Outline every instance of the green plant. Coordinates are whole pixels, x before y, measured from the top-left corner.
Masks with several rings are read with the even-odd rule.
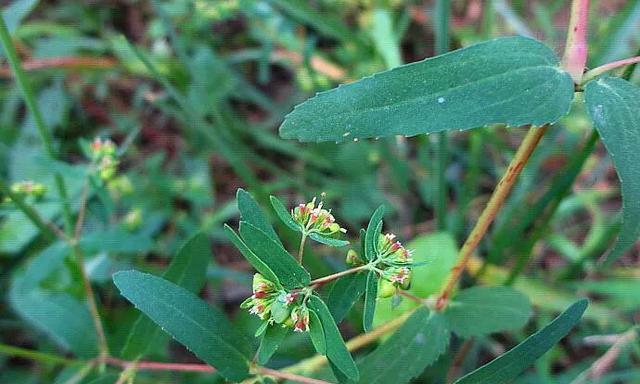
[[[69,358],[0,344],[0,353],[40,361],[44,365],[69,366],[68,383],[96,376],[96,382],[132,382],[141,371],[204,372],[232,382],[286,380],[310,383],[343,382],[408,382],[436,364],[447,365],[449,381],[455,380],[458,357],[451,361],[442,357],[458,343],[463,361],[467,344],[497,332],[522,330],[531,318],[533,304],[563,313],[530,336],[505,353],[456,381],[460,383],[510,383],[568,334],[583,316],[598,322],[611,317],[608,310],[593,304],[587,313],[587,301],[560,295],[520,276],[532,252],[600,137],[613,161],[622,186],[622,224],[608,231],[590,232],[584,249],[574,249],[560,235],[551,239],[553,246],[575,255],[560,279],[569,279],[620,230],[619,238],[603,263],[609,266],[635,243],[640,233],[640,161],[636,149],[640,144],[640,90],[629,81],[632,69],[619,78],[604,73],[640,62],[638,57],[611,62],[586,72],[588,0],[573,0],[568,37],[562,61],[542,42],[521,36],[490,40],[448,53],[450,1],[436,1],[436,51],[440,56],[403,66],[392,15],[383,7],[372,8],[369,35],[355,37],[333,18],[319,19],[304,1],[273,1],[251,8],[252,4],[198,5],[206,17],[221,17],[234,6],[256,20],[254,33],[269,50],[268,36],[274,20],[266,17],[273,5],[345,45],[343,56],[374,49],[389,70],[320,94],[294,108],[280,128],[281,137],[306,142],[340,142],[437,133],[435,184],[432,198],[438,229],[462,233],[463,213],[473,194],[473,175],[462,185],[459,217],[449,221],[447,206],[446,165],[450,157],[447,133],[492,125],[530,128],[459,252],[452,237],[445,233],[428,234],[404,246],[391,234],[383,234],[383,206],[373,212],[355,247],[346,248],[356,236],[344,234],[369,212],[368,207],[352,217],[343,209],[344,225],[338,223],[322,198],[289,208],[269,191],[292,187],[308,192],[344,159],[331,144],[316,151],[275,139],[238,121],[229,105],[234,90],[241,89],[241,97],[272,111],[280,109],[245,83],[203,46],[186,47],[160,3],[152,1],[178,59],[178,66],[156,59],[133,44],[119,42],[120,48],[134,58],[122,63],[159,81],[166,92],[158,103],[165,112],[190,127],[193,143],[210,145],[256,196],[238,188],[236,199],[211,213],[201,197],[211,193],[197,189],[197,180],[165,181],[155,159],[143,168],[195,207],[191,215],[207,215],[209,221],[190,221],[170,210],[169,231],[193,233],[198,226],[204,231],[161,255],[175,254],[160,277],[155,266],[133,262],[136,253],[157,252],[167,244],[152,245],[153,222],[143,202],[152,195],[160,195],[159,207],[171,200],[153,187],[130,204],[122,202],[135,182],[119,171],[131,135],[120,148],[106,138],[79,142],[85,159],[72,166],[61,161],[51,131],[29,84],[4,21],[0,21],[0,40],[45,151],[53,186],[27,180],[9,184],[0,180],[4,211],[24,215],[40,232],[23,238],[36,238],[37,258],[15,274],[8,297],[17,313],[77,357]],[[505,204],[520,174],[544,136],[558,129],[554,125],[582,100],[595,130],[570,160],[567,169],[526,215],[500,222],[488,250],[489,261],[498,263],[511,246],[520,257],[509,274],[472,257]],[[221,310],[197,296],[213,272],[238,277],[230,271],[210,266],[210,235],[218,241],[224,233],[254,270],[251,295],[238,306],[247,311]],[[112,303],[110,280],[101,288],[105,296],[96,295],[91,284],[98,284],[84,254],[102,252],[134,254],[112,277],[120,293],[142,313],[125,320],[127,337],[107,328],[124,317]],[[207,364],[142,360],[164,341],[165,332]],[[246,134],[263,148],[285,154],[318,167],[300,178],[243,144]],[[273,357],[289,339],[307,337],[318,355],[286,365],[273,363]],[[385,149],[370,155],[365,148],[351,157],[384,156],[391,163],[395,188],[402,189],[411,170],[404,156]],[[357,172],[345,176],[351,185],[336,177],[321,186],[349,189],[370,197],[370,187]],[[634,308],[638,304],[612,281],[601,286],[584,284],[583,289],[611,296]],[[318,243],[326,253],[341,254],[330,273],[318,267],[318,256],[306,251],[309,239]],[[311,75],[316,57],[303,57],[299,76],[323,88],[327,79]],[[348,315],[358,318],[355,332],[365,331],[345,342],[339,327]],[[262,183],[251,166],[259,164],[278,177],[274,183]],[[486,286],[458,288],[465,269]],[[269,60],[259,51],[258,82],[266,81]],[[475,130],[470,162],[480,159],[481,131]],[[104,231],[87,231],[87,210],[93,210],[92,226],[102,218]],[[615,340],[617,347],[637,339],[634,327]],[[217,225],[232,218],[237,210],[241,214],[238,229]],[[379,341],[379,346],[357,358],[351,356],[356,350]],[[271,216],[278,217],[284,226],[271,226]],[[197,88],[207,83],[215,94]],[[197,19],[185,32],[199,29]],[[577,195],[590,208],[589,196]],[[286,249],[292,243],[299,245],[294,253]],[[193,78],[189,84],[182,84],[181,76]],[[360,40],[372,38],[372,48]],[[272,210],[260,208],[268,200]],[[51,214],[42,206],[51,203]],[[56,224],[59,212],[64,225]],[[260,342],[253,343],[247,330]]]

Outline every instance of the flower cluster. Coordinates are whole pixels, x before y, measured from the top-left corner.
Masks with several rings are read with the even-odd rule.
[[[323,203],[322,199],[316,207],[316,200],[315,196],[311,202],[304,204],[300,204],[291,211],[291,215],[293,219],[302,229],[305,233],[312,233],[314,232],[326,236],[332,235],[339,232],[346,233],[346,229],[341,227],[335,221],[335,219],[330,210],[323,209]]]
[[[105,181],[112,179],[115,175],[117,170],[118,164],[116,149],[115,145],[110,139],[103,140],[97,136],[90,145],[90,152],[91,160],[97,165],[97,172],[100,178]]]
[[[379,235],[377,247],[378,252],[378,256],[381,261],[378,265],[382,267],[382,278],[379,293],[379,297],[388,297],[393,295],[398,288],[407,290],[409,288],[411,281],[413,259],[411,256],[411,251],[407,250],[396,238],[394,234],[387,233]]]
[[[22,181],[20,182],[16,182],[11,185],[12,192],[23,197],[31,197],[37,200],[41,199],[45,195],[46,191],[46,186],[43,184],[31,181]],[[5,199],[6,203],[11,200],[8,196]]]
[[[245,309],[249,309],[249,313],[257,315],[261,319],[266,321],[270,324],[276,323],[286,327],[292,328],[297,332],[307,332],[309,329],[309,311],[302,299],[301,294],[297,293],[290,293],[278,288],[274,283],[266,279],[261,274],[255,273],[253,281],[253,294],[241,304],[241,308]]]

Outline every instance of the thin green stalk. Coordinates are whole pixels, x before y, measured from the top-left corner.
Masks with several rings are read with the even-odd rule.
[[[435,185],[436,189],[434,206],[438,229],[443,230],[447,230],[447,195],[446,172],[449,159],[449,153],[448,136],[445,132],[436,134],[437,143],[436,152],[436,171],[437,179]],[[437,0],[434,9],[435,51],[436,55],[440,55],[446,53],[449,49],[450,42],[449,29],[450,11],[451,7],[450,0]]]
[[[40,231],[47,240],[54,240],[60,233],[52,228],[50,224],[45,221],[34,208],[29,205],[24,201],[23,197],[13,192],[10,187],[6,185],[4,181],[0,179],[0,192],[10,198],[11,200]]]
[[[307,238],[307,234],[306,233],[302,233],[302,234],[299,246],[298,255],[297,257],[299,264],[303,265],[302,264],[303,260],[305,243]]]
[[[53,145],[52,132],[48,129],[38,106],[29,82],[20,62],[14,45],[5,23],[4,18],[0,17],[0,41],[10,66],[15,76],[16,81],[23,95],[27,108],[33,117],[35,122],[36,128],[45,148],[46,153],[53,159],[57,159],[57,153]],[[72,225],[71,211],[64,181],[60,173],[56,172],[54,175],[55,182],[59,195],[63,202],[63,213],[67,234],[71,237]]]
[[[0,354],[28,359],[31,360],[43,363],[61,365],[73,365],[80,364],[82,361],[69,359],[55,355],[31,350],[4,344],[0,344]]]

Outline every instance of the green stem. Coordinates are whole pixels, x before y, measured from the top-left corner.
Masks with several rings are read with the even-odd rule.
[[[15,47],[5,23],[4,18],[0,17],[0,41],[10,66],[15,76],[16,81],[23,95],[27,108],[33,117],[39,135],[44,145],[46,153],[53,159],[57,158],[56,150],[54,149],[52,135],[45,123],[32,91],[31,86],[19,60]],[[63,179],[60,173],[56,172],[54,176],[59,195],[63,202],[63,212],[65,223],[65,228],[68,235],[71,236],[73,228],[72,226],[71,211],[66,190]]]
[[[443,230],[447,229],[447,196],[446,173],[449,159],[448,136],[445,132],[436,134],[437,141],[436,154],[436,173],[437,177],[436,184],[435,202],[434,206],[438,229]],[[449,30],[450,8],[451,10],[450,0],[437,0],[435,5],[434,12],[435,50],[436,55],[440,55],[445,53],[449,50],[450,40]]]
[[[305,244],[307,237],[307,233],[303,231],[300,242],[299,247],[297,258],[300,265],[301,264],[302,266],[303,260],[304,250]]]
[[[48,240],[53,240],[57,236],[64,240],[67,240],[66,235],[58,228],[52,224],[45,221],[34,208],[27,204],[22,196],[13,192],[9,186],[2,180],[0,180],[0,192],[8,196],[11,200],[40,231]]]
[[[17,347],[4,344],[0,344],[0,354],[11,356],[18,357],[35,361],[43,363],[61,365],[74,365],[82,363],[81,361],[70,359],[65,358],[50,354]]]

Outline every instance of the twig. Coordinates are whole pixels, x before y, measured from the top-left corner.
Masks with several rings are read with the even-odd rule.
[[[590,379],[598,380],[610,369],[611,369],[624,348],[638,337],[638,331],[635,326],[629,330],[619,335],[613,345],[598,359],[586,370],[580,374],[577,378],[572,381],[571,384],[578,384],[587,382]]]
[[[81,57],[56,57],[40,59],[35,59],[27,60],[22,63],[22,68],[26,71],[32,71],[55,68],[68,69],[109,69],[114,68],[118,64],[116,60],[109,58]],[[0,69],[0,77],[7,77],[11,75],[11,72],[9,68],[4,67]]]
[[[467,339],[462,345],[456,354],[448,370],[447,374],[446,383],[452,383],[457,376],[458,372],[468,353],[473,345],[474,341],[473,339]]]
[[[611,70],[621,67],[633,64],[640,62],[640,56],[639,56],[629,58],[608,63],[590,70],[584,74],[582,81],[582,85],[583,84],[604,73]]]
[[[47,353],[27,349],[4,344],[0,344],[0,354],[28,359],[42,363],[62,365],[72,365],[81,364],[82,361],[70,359]]]
[[[308,285],[316,287],[323,285],[330,282],[342,277],[350,274],[355,273],[368,268],[368,265],[364,265],[349,269],[334,274],[328,275],[314,280]]]
[[[292,373],[284,372],[263,367],[258,367],[258,372],[262,374],[279,378],[307,384],[329,384],[329,382],[317,379],[307,377],[298,375]]]
[[[104,330],[95,299],[95,295],[86,271],[83,253],[77,241],[73,241],[72,251],[79,268],[84,291],[92,318],[97,338],[100,356],[107,356],[109,352],[108,350],[108,346]]]
[[[486,233],[489,227],[504,204],[518,176],[534,150],[547,130],[550,125],[546,125],[538,128],[531,127],[528,132],[509,165],[505,173],[493,192],[489,201],[484,209],[470,234],[460,250],[457,262],[453,268],[447,282],[441,292],[436,303],[436,309],[440,310],[446,307],[447,303],[452,292],[462,274],[474,251]]]

